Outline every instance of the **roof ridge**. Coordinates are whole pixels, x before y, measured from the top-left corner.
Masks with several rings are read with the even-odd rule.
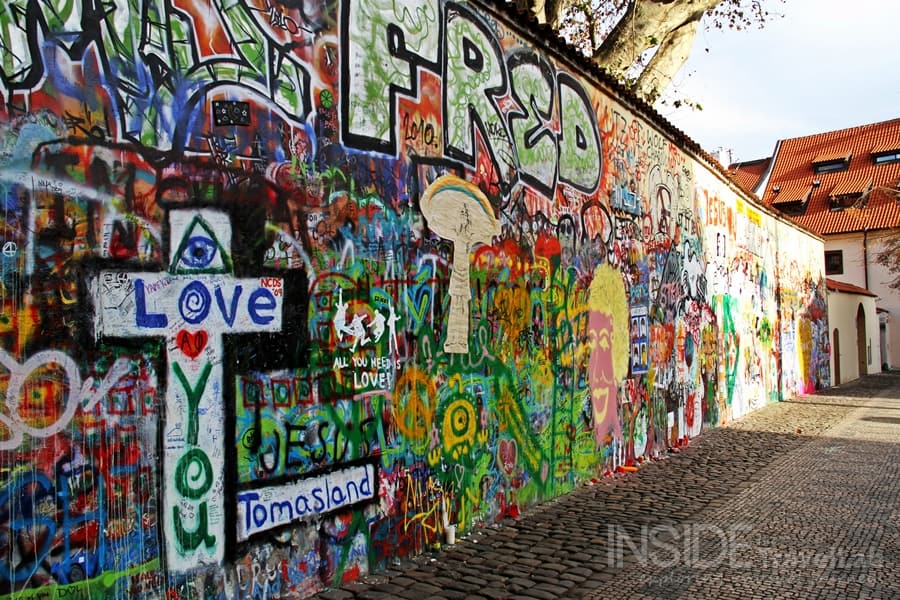
[[[782,138],[782,141],[791,141],[802,140],[822,136],[829,136],[835,134],[846,133],[850,133],[856,130],[879,127],[894,123],[900,126],[900,116],[895,118],[869,123],[861,124],[834,130],[824,131],[793,137]]]

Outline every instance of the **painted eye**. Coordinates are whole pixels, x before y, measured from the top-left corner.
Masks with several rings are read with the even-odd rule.
[[[601,349],[605,350],[609,350],[611,346],[610,335],[608,331],[602,330],[598,336],[598,344]]]
[[[211,264],[217,252],[217,247],[214,241],[208,237],[204,236],[195,236],[188,239],[181,256],[184,265],[190,268],[204,268]]]

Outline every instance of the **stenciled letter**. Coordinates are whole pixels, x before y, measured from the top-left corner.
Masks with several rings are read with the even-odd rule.
[[[552,68],[533,51],[515,53],[508,61],[513,95],[520,109],[509,113],[510,129],[514,139],[521,176],[529,184],[551,198],[556,182],[558,159],[558,146],[552,123],[555,84]]]
[[[601,168],[601,147],[596,115],[592,109],[589,98],[578,81],[568,73],[558,74],[559,87],[561,132],[560,137],[560,154],[559,169],[560,179],[586,193],[591,193],[596,190],[600,180]]]
[[[438,13],[438,3],[432,0],[407,0],[403,2],[392,0],[370,0],[365,2],[343,1],[343,16],[342,45],[345,58],[342,65],[342,125],[344,142],[355,147],[372,148],[392,155],[396,153],[397,119],[397,94],[416,95],[416,67],[425,67],[436,72],[440,37]]]
[[[490,156],[491,168],[501,188],[507,189],[515,157],[510,137],[496,102],[497,98],[506,94],[508,90],[507,76],[500,47],[490,31],[471,11],[460,5],[448,3],[446,10],[446,34],[445,67],[443,94],[445,143],[445,151],[448,156],[464,161],[474,168],[476,164],[476,129],[480,133]]]

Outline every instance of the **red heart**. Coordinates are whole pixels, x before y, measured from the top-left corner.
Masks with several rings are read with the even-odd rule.
[[[507,440],[501,439],[498,445],[497,455],[502,469],[506,474],[508,476],[512,474],[516,466],[517,458],[517,445],[514,439]]]
[[[185,355],[192,359],[196,358],[202,351],[205,347],[208,341],[208,335],[206,331],[202,330],[192,333],[186,330],[182,330],[177,334],[176,341],[177,345]]]

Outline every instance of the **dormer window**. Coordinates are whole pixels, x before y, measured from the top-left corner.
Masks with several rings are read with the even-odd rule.
[[[822,163],[814,165],[814,173],[819,174],[846,170],[848,166],[847,162],[843,161],[829,161],[831,162]]]
[[[841,210],[854,206],[858,206],[866,200],[870,191],[871,191],[873,182],[872,178],[866,179],[859,179],[843,182],[836,185],[831,191],[829,195],[829,209],[834,211]]]
[[[843,171],[849,167],[849,160],[842,160],[834,160],[817,163],[813,163],[813,167],[814,173],[819,174]]]
[[[839,211],[856,205],[862,198],[862,194],[845,194],[837,196],[832,195],[829,199],[829,209],[833,211]]]
[[[815,158],[812,162],[813,170],[815,174],[820,174],[837,172],[846,170],[849,166],[852,154],[848,152],[843,152],[834,154],[822,155]]]
[[[803,214],[805,212],[807,203],[813,190],[813,186],[807,183],[789,183],[783,186],[775,185],[772,189],[772,196],[770,200],[771,205],[782,212],[794,216]]]
[[[777,206],[778,210],[785,214],[792,216],[800,216],[804,214],[806,209],[806,204],[803,202],[796,201],[798,202],[788,202],[782,203]]]
[[[900,141],[895,140],[893,141],[886,141],[878,144],[871,148],[870,153],[874,164],[876,165],[900,162]]]

